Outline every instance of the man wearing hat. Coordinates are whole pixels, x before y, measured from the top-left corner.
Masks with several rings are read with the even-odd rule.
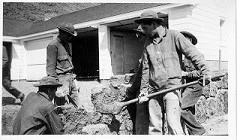
[[[50,43],[47,47],[47,64],[46,69],[48,77],[49,76],[55,77],[59,79],[59,81],[63,83],[63,86],[59,88],[56,94],[55,101],[54,99],[55,104],[60,105],[64,105],[67,101],[67,103],[71,102],[75,106],[77,106],[78,102],[78,93],[79,89],[75,84],[75,79],[76,75],[72,72],[74,67],[72,61],[72,49],[70,45],[69,44],[74,36],[77,36],[77,32],[75,31],[74,26],[70,23],[63,22],[62,24],[61,24],[57,27],[59,31],[58,37]]]
[[[56,78],[52,77],[44,77],[40,80],[39,84],[34,85],[35,87],[39,87],[39,89],[37,93],[33,92],[29,93],[25,100],[23,101],[22,106],[18,113],[13,125],[13,134],[16,135],[41,135],[58,134],[62,134],[64,131],[62,122],[60,118],[56,113],[54,104],[52,103],[52,99],[54,98],[57,87],[63,86],[58,81]]]
[[[158,17],[157,13],[149,10],[142,13],[139,19],[134,22],[140,25],[145,34],[148,38],[144,44],[144,50],[141,61],[142,65],[141,82],[139,98],[139,103],[144,103],[142,102],[148,101],[149,118],[150,122],[149,125],[148,134],[162,134],[162,127],[164,123],[161,121],[164,116],[161,112],[166,112],[166,118],[168,123],[169,133],[175,135],[180,135],[184,134],[181,126],[180,119],[180,107],[179,102],[180,96],[180,91],[178,90],[164,94],[165,95],[159,95],[149,100],[146,96],[151,93],[177,86],[182,84],[181,79],[182,76],[181,71],[182,54],[193,62],[195,66],[201,70],[202,74],[209,76],[210,71],[202,54],[197,50],[193,44],[189,41],[180,33],[176,31],[167,29],[161,25],[163,19]]]
[[[203,92],[203,87],[199,84],[194,84],[196,85],[192,85],[183,89],[182,89],[181,108],[182,109],[181,114],[181,123],[183,126],[184,129],[186,126],[189,135],[202,135],[205,133],[205,129],[204,128],[196,119],[194,115],[195,115],[195,105],[199,99]],[[186,58],[184,58],[182,70],[182,76],[184,85],[186,83],[187,83],[195,81],[199,79],[201,75],[201,71],[196,69],[192,63],[191,61]],[[197,43],[197,39],[194,35],[189,32],[185,31],[181,31],[180,33],[181,33],[194,45],[198,44]]]

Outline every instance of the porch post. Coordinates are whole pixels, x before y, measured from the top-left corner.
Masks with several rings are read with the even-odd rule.
[[[108,26],[104,25],[100,25],[99,28],[98,32],[99,40],[99,78],[102,79],[108,79],[113,75],[112,70],[111,60],[110,51],[110,28]]]

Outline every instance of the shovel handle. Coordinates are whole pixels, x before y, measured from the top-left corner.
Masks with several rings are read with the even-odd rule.
[[[189,83],[183,84],[179,86],[163,90],[158,92],[152,93],[146,96],[148,98],[150,98],[154,96],[166,93],[177,90],[178,89],[179,89],[193,85],[197,84],[198,82],[199,84],[199,80],[195,81]],[[123,106],[124,106],[140,101],[138,100],[140,99],[137,98],[124,102]],[[210,79],[213,80],[214,80],[218,78],[223,77],[226,75],[224,74],[220,74],[222,75],[215,76]]]

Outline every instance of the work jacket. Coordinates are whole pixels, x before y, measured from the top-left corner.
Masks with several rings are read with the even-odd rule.
[[[50,43],[47,47],[47,64],[46,69],[48,77],[49,76],[57,77],[57,75],[64,74],[65,74],[72,71],[74,67],[72,63],[72,51],[68,43],[63,42],[58,36],[57,38]]]
[[[26,98],[23,102],[22,106],[14,122],[13,129],[13,134],[16,135],[38,135],[61,134],[64,132],[63,128],[63,124],[60,118],[56,113],[55,111],[55,107],[49,98],[48,95],[42,92],[34,93],[36,92],[31,92]]]
[[[209,72],[209,68],[204,58],[201,53],[197,50],[195,46],[180,33],[176,31],[164,28],[159,34],[160,37],[152,38],[148,38],[145,43],[144,48],[145,48],[143,53],[142,60],[142,64],[143,66],[142,71],[141,86],[140,91],[144,93],[149,90],[149,86],[154,89],[169,88],[174,87],[181,84],[181,72],[182,54],[184,54],[187,59],[190,59],[195,66],[202,71],[203,74],[207,74]],[[163,28],[161,26],[157,28]]]

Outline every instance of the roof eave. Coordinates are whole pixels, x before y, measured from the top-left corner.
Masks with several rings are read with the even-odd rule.
[[[5,42],[17,42],[18,41],[18,37],[7,36],[3,36],[2,40]]]
[[[166,5],[155,7],[141,10],[128,13],[115,16],[103,18],[103,19],[96,20],[82,23],[76,24],[74,25],[75,29],[77,29],[89,27],[99,27],[99,25],[107,24],[110,23],[122,20],[130,19],[132,18],[139,17],[141,13],[147,10],[153,10],[158,12],[159,11],[169,9],[174,7],[178,7],[188,5],[194,5],[192,4],[183,4],[185,3],[179,4],[172,4],[174,3]],[[17,37],[17,39],[24,39],[47,34],[53,34],[58,32],[57,28],[43,32],[37,33],[29,35]]]

